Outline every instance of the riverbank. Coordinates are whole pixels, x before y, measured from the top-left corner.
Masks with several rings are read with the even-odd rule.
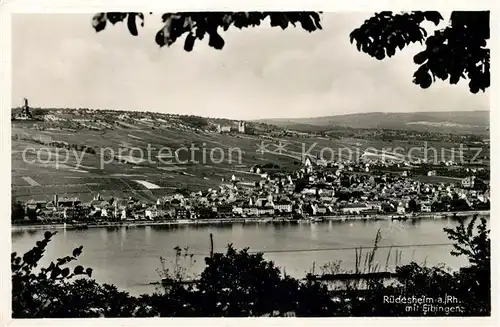
[[[366,216],[360,215],[315,216],[314,220],[308,219],[294,219],[287,217],[270,217],[248,218],[230,218],[183,220],[157,221],[126,221],[99,223],[79,225],[65,224],[35,224],[11,225],[11,231],[41,230],[52,229],[71,229],[123,227],[130,228],[150,226],[179,226],[192,225],[196,226],[209,225],[232,224],[240,224],[287,223],[319,223],[322,221],[339,221],[362,220],[409,220],[432,219],[444,219],[456,217],[464,217],[476,215],[490,217],[490,211],[465,211],[463,212],[449,212],[421,213],[410,215],[383,214]]]

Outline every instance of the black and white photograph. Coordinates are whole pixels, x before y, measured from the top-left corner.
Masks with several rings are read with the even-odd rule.
[[[143,12],[114,12],[94,10],[71,13],[11,13],[10,108],[4,131],[10,157],[10,215],[11,319],[56,318],[277,317],[492,317],[492,302],[490,224],[490,45],[490,11],[309,11],[214,11],[150,12],[146,6]]]

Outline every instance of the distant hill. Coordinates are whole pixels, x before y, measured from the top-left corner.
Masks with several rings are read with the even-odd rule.
[[[286,119],[266,119],[258,121],[302,132],[321,132],[337,126],[355,128],[368,128],[391,129],[409,130],[433,132],[454,133],[470,133],[479,134],[488,133],[490,122],[489,115],[489,111],[463,111],[441,112],[396,113],[384,113],[380,112],[342,115],[308,118]]]
[[[217,125],[236,127],[241,120],[222,118],[206,117],[145,111],[130,111],[105,109],[73,108],[30,108],[32,114],[35,120],[39,121],[38,127],[43,129],[50,128],[79,130],[86,129],[98,130],[109,129],[114,125],[135,123],[139,121],[148,125],[149,128],[159,128],[174,125],[178,127],[188,129],[194,131],[217,131]],[[245,121],[246,126],[245,129],[247,134],[263,133],[281,130],[277,125],[254,121]],[[20,114],[23,109],[19,107],[11,108],[11,117],[13,118]],[[32,125],[28,121],[27,125]]]

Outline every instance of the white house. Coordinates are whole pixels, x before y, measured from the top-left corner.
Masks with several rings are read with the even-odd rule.
[[[259,215],[259,211],[258,207],[252,206],[246,206],[242,208],[244,214],[250,216],[257,216]]]
[[[239,206],[233,206],[232,212],[235,214],[240,215],[244,214],[243,213],[243,207],[242,207],[238,205]]]
[[[289,201],[279,201],[276,203],[275,204],[274,208],[283,212],[290,213],[292,212],[292,203]]]
[[[421,202],[421,212],[431,212],[431,204],[429,202],[425,201],[423,202]]]
[[[149,208],[145,210],[145,217],[151,219],[157,218],[158,216],[158,211],[156,209],[152,208]]]
[[[326,160],[322,158],[317,160],[317,165],[320,166],[326,167],[328,163],[327,160]]]
[[[371,209],[366,204],[362,203],[363,204],[349,204],[344,207],[341,209],[343,213],[345,213],[358,214],[362,212]]]
[[[226,133],[231,132],[231,126],[225,126],[217,125],[217,132],[220,133]]]
[[[317,191],[316,188],[305,188],[300,192],[303,194],[309,195],[313,195],[316,194]]]
[[[400,214],[404,214],[406,213],[406,209],[405,205],[401,202],[400,201],[397,207],[397,213]]]
[[[473,188],[475,183],[475,178],[474,176],[471,176],[464,178],[461,183],[462,183],[462,187],[467,188]]]

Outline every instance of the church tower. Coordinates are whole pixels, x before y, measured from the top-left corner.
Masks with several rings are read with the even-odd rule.
[[[238,132],[241,133],[245,133],[245,123],[244,121],[240,121],[238,124]]]

